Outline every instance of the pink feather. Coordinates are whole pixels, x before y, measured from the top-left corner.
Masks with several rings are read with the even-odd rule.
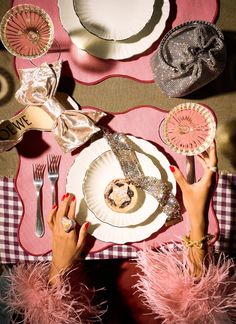
[[[10,274],[6,277],[10,284],[9,290],[4,300],[8,307],[8,308],[19,314],[23,315],[24,319],[23,323],[52,324],[66,324],[91,323],[96,320],[100,320],[100,316],[105,312],[100,310],[99,311],[99,306],[93,306],[90,299],[91,291],[84,285],[79,283],[76,298],[72,292],[72,288],[69,281],[70,273],[60,276],[60,283],[54,286],[50,286],[47,279],[49,274],[49,263],[30,263],[28,264],[20,264],[15,267]],[[95,294],[93,290],[92,295]]]
[[[163,323],[193,324],[214,323],[234,323],[236,312],[236,275],[233,261],[221,254],[217,262],[210,255],[208,266],[203,268],[201,277],[197,279],[191,275],[188,269],[191,265],[188,259],[186,250],[182,251],[165,248],[160,252],[147,248],[146,250],[139,252],[137,266],[143,271],[139,276],[138,282],[135,286],[139,292],[144,303],[156,316],[156,318],[164,318]],[[228,275],[232,272],[231,276]]]

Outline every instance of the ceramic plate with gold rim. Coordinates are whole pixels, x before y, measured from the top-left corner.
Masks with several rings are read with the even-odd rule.
[[[104,195],[107,185],[114,179],[124,178],[124,175],[117,159],[111,150],[103,153],[91,163],[85,175],[83,186],[83,191],[85,200],[89,208],[99,220],[114,226],[122,227],[136,225],[144,221],[158,209],[158,201],[152,196],[137,188],[138,198],[134,207],[128,213],[122,213],[116,212],[109,208],[105,201]],[[153,164],[152,160],[142,153],[137,153],[137,157],[145,175],[154,176],[160,179],[160,173],[157,167]]]
[[[81,224],[86,221],[90,221],[89,233],[101,241],[122,244],[129,242],[136,242],[144,240],[160,229],[165,224],[166,216],[163,212],[154,213],[148,217],[145,221],[133,226],[119,227],[112,226],[99,220],[88,207],[85,201],[82,187],[85,175],[91,163],[104,152],[111,150],[106,140],[102,138],[92,143],[81,152],[76,158],[68,173],[67,179],[66,190],[68,192],[72,192],[75,194],[77,202],[77,221]],[[151,159],[153,163],[159,170],[162,180],[167,181],[172,188],[173,193],[176,194],[176,183],[173,175],[169,169],[169,162],[167,159],[154,145],[147,141],[133,136],[128,136],[135,144],[137,148],[136,151],[144,154]]]
[[[141,31],[151,18],[153,11],[154,0],[103,0],[73,0],[74,5],[74,9],[82,25],[91,33],[101,38],[108,40],[123,40],[135,35]]]
[[[118,40],[109,40],[103,39],[90,32],[83,26],[74,9],[73,3],[62,0],[58,0],[58,4],[61,23],[64,28],[70,36],[73,43],[79,48],[97,57],[105,59],[113,59],[117,60],[129,58],[133,56],[141,53],[148,49],[160,37],[166,26],[166,22],[170,13],[170,0],[155,0],[151,17],[142,29],[136,34],[126,39]]]

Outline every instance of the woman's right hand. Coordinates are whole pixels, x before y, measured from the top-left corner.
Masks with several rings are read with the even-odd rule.
[[[50,228],[52,232],[52,261],[51,268],[50,279],[59,273],[71,267],[80,257],[86,244],[86,240],[87,230],[89,223],[85,223],[79,228],[78,224],[72,229],[68,232],[65,231],[62,224],[62,218],[65,217],[69,220],[76,221],[76,217],[75,213],[76,209],[76,201],[75,196],[66,193],[63,197],[58,207],[54,206],[49,214],[48,219],[48,223]]]

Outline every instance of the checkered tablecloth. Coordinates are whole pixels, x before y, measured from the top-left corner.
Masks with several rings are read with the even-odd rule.
[[[4,264],[8,263],[16,263],[20,261],[42,261],[51,260],[51,253],[43,256],[34,256],[27,253],[19,246],[17,235],[17,230],[20,220],[22,213],[22,207],[21,202],[16,191],[15,191],[13,179],[5,177],[0,179],[0,263]],[[125,258],[135,258],[137,255],[137,248],[127,245],[114,245],[100,252],[87,254],[89,255],[85,259],[102,259]]]
[[[22,213],[22,206],[14,187],[14,180],[6,177],[0,179],[0,263],[15,263],[21,261],[51,260],[51,254],[39,257],[33,256],[27,253],[19,246],[17,236],[17,229]],[[236,175],[221,173],[219,179],[213,199],[213,205],[219,222],[220,232],[219,239],[215,244],[216,252],[223,251],[228,253],[236,250]],[[100,259],[123,258],[135,258],[137,255],[137,249],[128,245],[114,245],[100,252],[92,253],[87,256],[87,259]]]
[[[236,254],[236,174],[223,173],[220,173],[215,193],[213,197],[213,206],[216,214],[219,221],[219,229],[220,227],[219,238],[215,244],[215,248],[217,252],[223,251],[227,254]]]

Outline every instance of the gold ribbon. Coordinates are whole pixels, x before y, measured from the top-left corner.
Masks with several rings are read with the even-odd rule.
[[[55,97],[60,77],[62,62],[58,61],[51,65],[44,63],[39,67],[20,70],[20,77],[21,85],[15,95],[17,101],[27,107],[22,112],[9,120],[4,120],[0,122],[0,153],[10,149],[21,141],[25,132],[31,129],[45,130],[41,119],[42,128],[37,125],[39,122],[35,122],[35,117],[38,113],[42,118],[42,110],[47,113],[46,124],[46,131],[51,119],[51,130],[57,142],[65,153],[70,152],[74,150],[83,144],[94,134],[101,129],[95,125],[106,114],[102,112],[90,110],[82,111],[75,109],[66,109]],[[28,111],[27,117],[25,111]]]

